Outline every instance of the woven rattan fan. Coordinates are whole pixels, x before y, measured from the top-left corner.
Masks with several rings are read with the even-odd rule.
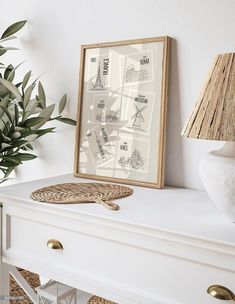
[[[111,201],[109,200],[121,198],[132,194],[133,190],[128,187],[119,185],[98,183],[64,183],[42,188],[35,191],[31,193],[31,198],[38,201],[43,202],[59,204],[67,203],[65,204],[84,203],[99,203],[109,209],[114,210],[118,210],[119,206]]]

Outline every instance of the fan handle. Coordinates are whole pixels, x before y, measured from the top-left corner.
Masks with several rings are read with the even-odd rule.
[[[120,208],[118,204],[114,203],[111,201],[95,200],[95,202],[101,204],[105,207],[111,210],[116,211],[120,209],[118,208]]]

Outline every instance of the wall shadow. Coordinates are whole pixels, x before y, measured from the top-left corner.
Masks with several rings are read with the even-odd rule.
[[[182,125],[181,110],[180,86],[179,79],[179,67],[178,63],[177,42],[176,40],[172,38],[171,42],[170,71],[169,72],[169,92],[168,105],[167,122],[166,145],[166,165],[165,184],[169,186],[181,186],[184,184],[185,174],[184,160],[183,149],[182,145],[183,145],[181,134]]]

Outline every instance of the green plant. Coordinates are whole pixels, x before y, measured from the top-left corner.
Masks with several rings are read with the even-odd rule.
[[[15,67],[11,64],[6,66],[2,63],[0,63],[0,139],[0,171],[2,174],[1,182],[5,181],[15,168],[26,161],[35,159],[37,156],[31,153],[33,149],[33,142],[46,134],[54,131],[55,127],[42,128],[48,121],[57,120],[61,122],[76,125],[75,121],[61,115],[65,108],[68,96],[64,95],[59,102],[59,115],[52,117],[55,108],[55,104],[46,105],[46,95],[41,82],[37,79],[31,82],[31,71],[28,71],[20,82],[15,82],[16,69],[21,65]],[[13,47],[4,47],[5,42],[18,38],[12,35],[17,32],[25,25],[26,21],[21,21],[11,25],[5,30],[0,39],[0,57],[10,50],[17,50]]]

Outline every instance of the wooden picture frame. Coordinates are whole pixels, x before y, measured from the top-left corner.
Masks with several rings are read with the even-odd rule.
[[[166,116],[167,108],[167,96],[170,38],[166,36],[162,37],[141,39],[86,45],[81,46],[77,127],[75,149],[74,175],[80,177],[157,188],[164,188]]]

